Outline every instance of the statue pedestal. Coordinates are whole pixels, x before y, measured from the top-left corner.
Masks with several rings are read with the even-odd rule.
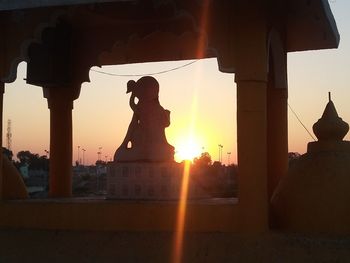
[[[180,197],[182,182],[184,167],[183,165],[175,162],[161,162],[157,163],[153,162],[113,162],[108,166],[107,175],[107,199],[113,199],[136,200],[176,200]],[[188,194],[188,198],[207,198],[209,197],[199,185],[192,183],[190,179]]]

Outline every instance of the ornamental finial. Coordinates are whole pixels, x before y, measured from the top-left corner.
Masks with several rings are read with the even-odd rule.
[[[339,117],[334,104],[331,99],[331,94],[332,93],[328,92],[329,101],[327,104],[322,116],[313,126],[313,130],[315,134],[319,141],[341,141],[345,136],[349,130],[349,125],[345,122]]]

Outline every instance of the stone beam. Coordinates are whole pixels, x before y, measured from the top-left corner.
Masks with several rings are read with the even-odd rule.
[[[4,0],[0,1],[0,11],[10,10],[29,9],[47,7],[73,5],[104,3],[113,2],[137,2],[134,0],[45,0],[35,1],[31,0],[31,1],[27,0],[27,1],[20,0],[2,1]]]

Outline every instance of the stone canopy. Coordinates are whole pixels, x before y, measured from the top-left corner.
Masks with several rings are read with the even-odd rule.
[[[268,15],[268,28],[272,29],[276,21],[282,19],[285,30],[284,37],[286,52],[338,47],[339,35],[332,15],[327,0],[307,1],[296,0],[284,1],[186,1],[180,0],[166,1],[106,0],[102,1],[92,0],[17,1],[0,1],[1,32],[5,55],[0,71],[0,78],[6,83],[14,80],[18,61],[24,60],[28,62],[27,82],[38,86],[84,82],[88,80],[88,72],[91,66],[145,62],[217,57],[220,71],[234,73],[237,69],[237,57],[236,50],[239,44],[239,33],[246,23],[240,14],[249,11],[251,18]],[[50,50],[55,50],[55,55],[48,56]],[[52,67],[43,67],[50,62]],[[156,51],[149,47],[158,46]]]
[[[89,70],[93,66],[209,58],[217,58],[219,71],[235,74],[234,79],[237,86],[237,148],[239,179],[239,198],[237,224],[229,226],[248,232],[260,233],[269,228],[270,216],[270,198],[280,179],[288,171],[287,52],[334,48],[338,48],[339,35],[327,0],[250,0],[213,0],[199,1],[177,0],[114,0],[109,1],[77,0],[51,0],[13,1],[0,0],[0,102],[3,102],[4,85],[15,80],[18,62],[27,61],[27,83],[41,87],[50,109],[50,198],[70,197],[72,193],[72,112],[74,101],[79,97],[81,84],[89,80]],[[5,174],[0,168],[0,199],[4,199],[3,188],[9,189],[15,193],[19,185],[6,185]],[[21,216],[15,218],[22,218],[34,216],[30,214]],[[7,217],[12,225],[12,217]]]

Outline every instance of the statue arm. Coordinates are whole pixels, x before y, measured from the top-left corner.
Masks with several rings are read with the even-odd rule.
[[[129,104],[131,108],[135,113],[137,106],[137,104],[135,102],[135,97],[136,97],[132,92],[131,98],[130,96]]]

